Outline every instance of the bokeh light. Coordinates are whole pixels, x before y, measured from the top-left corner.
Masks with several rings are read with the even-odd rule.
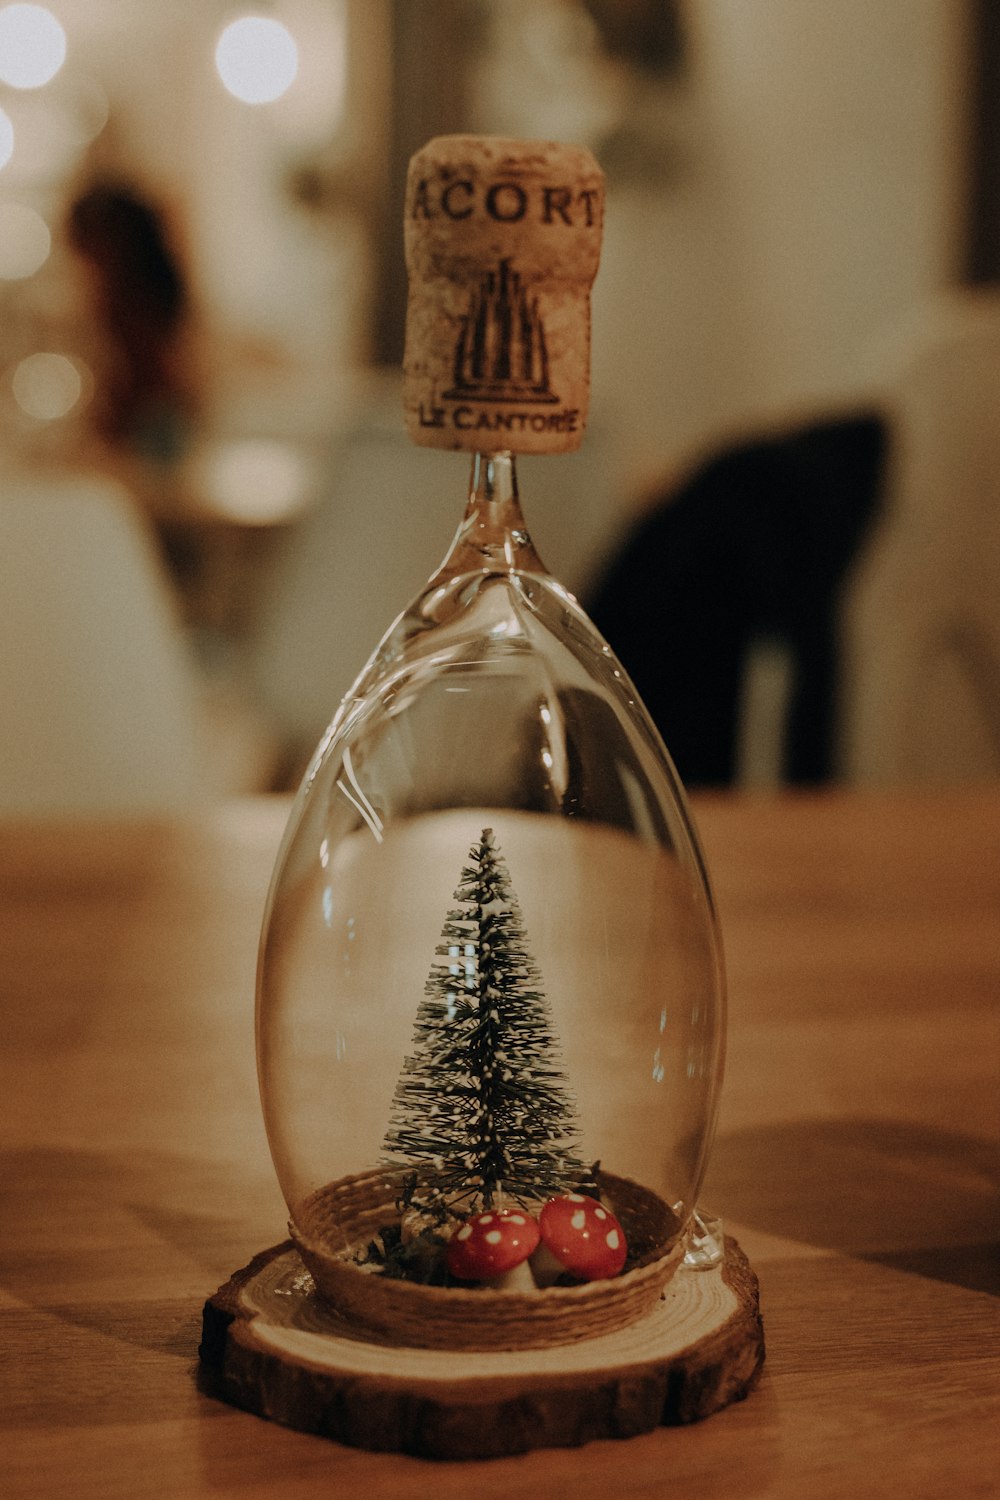
[[[298,49],[294,37],[283,24],[273,19],[259,16],[244,16],[226,26],[219,38],[215,53],[216,68],[226,89],[243,102],[254,105],[272,102],[282,96],[294,81],[298,71]]]
[[[0,203],[0,280],[17,280],[32,276],[44,263],[51,251],[51,235],[47,224],[40,214],[29,206],[15,202]]]
[[[290,445],[269,439],[248,439],[225,442],[206,456],[204,482],[207,495],[214,509],[221,514],[245,524],[275,525],[287,522],[305,507],[309,483],[308,466],[300,453]]]
[[[57,420],[69,414],[80,401],[84,391],[84,378],[79,364],[67,355],[40,351],[22,359],[14,370],[11,383],[15,402],[26,415],[41,421]]]
[[[0,169],[2,169],[10,159],[14,148],[14,129],[9,115],[0,107]]]
[[[0,7],[0,81],[18,89],[33,89],[48,83],[60,69],[66,57],[66,36],[62,25],[47,8],[36,4],[16,3]]]

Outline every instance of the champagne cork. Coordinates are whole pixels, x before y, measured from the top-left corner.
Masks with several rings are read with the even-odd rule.
[[[457,450],[556,453],[575,450],[583,438],[589,399],[590,291],[600,259],[604,193],[604,176],[589,150],[557,143],[456,135],[434,138],[411,158],[406,192],[405,237],[409,290],[404,367],[404,408],[409,435],[416,444]]]

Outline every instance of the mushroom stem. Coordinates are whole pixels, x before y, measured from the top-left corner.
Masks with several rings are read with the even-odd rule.
[[[497,1277],[487,1279],[482,1284],[495,1290],[508,1291],[533,1291],[537,1289],[537,1283],[534,1276],[530,1260],[526,1259]]]
[[[535,1286],[541,1290],[554,1284],[566,1269],[547,1246],[542,1242],[533,1253],[529,1262]]]

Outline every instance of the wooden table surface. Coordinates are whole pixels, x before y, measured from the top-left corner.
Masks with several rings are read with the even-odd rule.
[[[0,829],[2,1224],[0,1232],[0,1494],[6,1497],[342,1496],[401,1497],[781,1497],[785,1500],[1000,1495],[1000,1335],[995,1175],[1000,1071],[1000,790],[936,796],[715,797],[696,804],[722,915],[731,990],[729,1064],[718,1140],[703,1201],[737,1236],[759,1272],[769,1355],[762,1382],[748,1400],[692,1428],[466,1466],[363,1453],[292,1432],[212,1401],[194,1383],[202,1301],[234,1270],[284,1234],[284,1210],[271,1171],[256,1095],[252,1024],[253,973],[262,900],[288,804],[280,800],[237,803],[168,829]]]

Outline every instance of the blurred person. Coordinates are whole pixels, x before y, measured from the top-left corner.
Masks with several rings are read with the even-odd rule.
[[[93,179],[71,202],[66,215],[66,239],[83,272],[83,314],[95,389],[87,410],[86,456],[93,465],[114,471],[150,516],[187,616],[202,608],[193,602],[204,592],[204,537],[186,518],[189,501],[184,465],[193,448],[202,415],[202,383],[195,356],[195,321],[189,279],[163,210],[129,182],[110,177]]]
[[[112,448],[146,463],[168,467],[178,463],[188,449],[199,406],[190,342],[191,302],[186,276],[170,240],[161,211],[127,184],[97,181],[80,194],[69,207],[66,237],[86,270],[88,300],[97,341],[94,397],[90,417],[97,435]]]

